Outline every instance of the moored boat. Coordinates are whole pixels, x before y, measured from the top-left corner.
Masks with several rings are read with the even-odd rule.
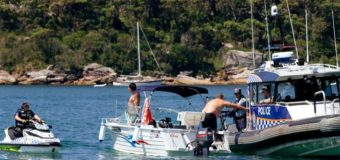
[[[173,124],[170,118],[166,118],[157,122],[152,119],[148,122],[144,121],[151,118],[150,106],[151,102],[150,102],[153,92],[160,91],[174,93],[186,98],[191,96],[203,94],[208,92],[205,88],[185,86],[150,86],[139,89],[139,91],[150,91],[151,93],[146,97],[141,118],[137,118],[137,120],[127,123],[118,118],[107,118],[103,119],[99,135],[99,139],[103,141],[105,129],[107,129],[112,133],[113,149],[121,152],[146,155],[158,156],[183,155],[183,154],[196,155],[221,154],[230,153],[227,137],[228,137],[229,132],[225,130],[219,132],[215,134],[205,129],[201,129],[201,121],[204,120],[204,113],[187,111],[179,112],[177,116],[177,120],[180,124]]]

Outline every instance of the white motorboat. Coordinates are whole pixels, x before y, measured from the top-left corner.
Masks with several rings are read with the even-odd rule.
[[[49,152],[58,152],[61,146],[60,139],[53,136],[55,135],[50,131],[50,126],[46,125],[45,123],[41,124],[37,122],[34,122],[31,126],[25,129],[23,129],[22,133],[17,132],[14,127],[9,127],[4,130],[5,134],[5,138],[0,143],[0,150],[6,151],[21,152],[32,152],[36,153]]]
[[[201,129],[201,121],[204,120],[204,113],[198,112],[179,112],[177,116],[178,125],[172,124],[171,120],[167,118],[158,122],[154,121],[147,123],[145,121],[150,114],[150,100],[153,92],[160,91],[175,93],[185,98],[195,95],[209,92],[205,88],[184,86],[154,86],[150,87],[144,87],[138,91],[151,91],[151,93],[145,100],[142,116],[142,121],[137,120],[137,121],[130,123],[123,122],[120,118],[105,118],[103,119],[99,134],[99,140],[104,140],[105,129],[108,129],[112,133],[113,149],[121,152],[145,155],[160,156],[178,155],[182,154],[199,155],[205,155],[218,153],[223,154],[230,153],[227,137],[229,132],[225,130],[219,131],[215,134],[205,129]]]

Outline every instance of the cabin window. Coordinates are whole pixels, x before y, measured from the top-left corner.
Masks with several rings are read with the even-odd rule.
[[[336,79],[318,79],[318,86],[320,86],[321,90],[323,90],[325,93],[326,99],[331,100],[332,100],[338,97],[339,95],[337,86],[337,82]]]
[[[274,90],[274,86],[273,84],[275,83],[264,83],[256,85],[257,91],[256,93],[258,93],[257,95],[257,99],[256,103],[262,103],[260,102],[267,99],[271,99],[271,102],[269,103],[273,103],[273,96]],[[264,89],[268,89],[269,93],[269,94],[266,95],[264,92],[265,92]]]
[[[294,85],[290,82],[282,82],[284,83],[279,83],[277,86],[277,92],[276,101],[291,101],[296,99],[295,89]]]

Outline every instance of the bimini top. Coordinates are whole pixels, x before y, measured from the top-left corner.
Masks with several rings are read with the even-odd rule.
[[[247,81],[248,85],[250,83],[256,83],[271,82],[275,81],[279,76],[278,74],[271,72],[264,71],[262,72],[257,72],[249,75],[248,79],[247,77]]]
[[[157,91],[161,91],[174,93],[179,95],[185,98],[188,97],[198,94],[207,94],[208,92],[209,91],[205,88],[200,87],[184,86],[180,86],[164,85],[161,85],[157,86],[150,86],[140,87],[139,86],[138,91],[153,91],[151,92]]]

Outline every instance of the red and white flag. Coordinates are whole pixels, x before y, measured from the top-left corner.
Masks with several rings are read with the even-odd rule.
[[[143,112],[142,125],[147,125],[154,120],[153,119],[151,112],[151,108],[150,110],[151,104],[150,97],[149,97],[145,99],[144,103]]]

